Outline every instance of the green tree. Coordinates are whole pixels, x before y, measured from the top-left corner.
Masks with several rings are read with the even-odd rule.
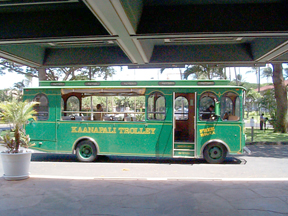
[[[265,92],[260,100],[260,106],[265,109],[268,110],[269,114],[273,120],[274,118],[275,120],[277,113],[277,106],[275,98],[275,93],[274,89],[270,89],[266,91]],[[272,123],[274,128],[275,121],[270,122]]]
[[[252,88],[249,88],[248,90],[247,88],[245,102],[246,106],[247,116],[245,117],[249,118],[249,112],[252,111],[252,108],[255,103],[257,105],[259,102],[260,97],[261,99],[261,94],[256,91]]]
[[[266,78],[267,79],[267,83],[268,83],[268,79],[273,76],[273,69],[271,67],[267,66],[268,67],[263,68],[259,71],[261,71],[261,76],[262,78]]]
[[[13,95],[11,89],[7,88],[7,89],[0,90],[0,102],[8,101],[12,101],[13,97]]]
[[[253,67],[251,68],[252,70],[245,72],[248,73],[255,73],[258,87],[258,92],[260,88],[260,68],[258,67]]]
[[[282,64],[278,63],[277,64],[273,64],[273,78],[272,76],[275,92],[275,96],[277,107],[277,112],[275,125],[274,130],[275,132],[279,132],[286,133],[287,131],[287,88],[284,82],[283,71]]]
[[[186,78],[187,80],[190,75],[194,78],[192,79],[208,79],[210,80],[214,78],[226,79],[227,78],[226,75],[224,68],[220,67],[212,67],[208,65],[191,65],[187,66],[183,74],[185,80]]]
[[[48,80],[64,80],[62,81],[71,80],[88,80],[90,77],[90,72],[89,67],[62,67],[60,68],[46,68],[45,72],[47,81]],[[7,72],[14,72],[20,74],[24,74],[28,80],[32,77],[38,77],[39,76],[38,71],[36,68],[32,68],[15,63],[4,59],[0,58],[0,75],[4,75]],[[92,70],[92,74],[91,78],[94,79],[101,78],[107,81],[108,77],[112,77],[115,73],[115,72],[114,68],[110,67],[98,67],[94,66],[96,67],[90,67]]]
[[[91,78],[92,79],[102,78],[102,79],[106,80],[109,78],[107,77],[112,77],[115,73],[115,69],[111,67],[85,67],[81,69],[81,73],[79,74],[79,78],[85,78],[86,80]]]

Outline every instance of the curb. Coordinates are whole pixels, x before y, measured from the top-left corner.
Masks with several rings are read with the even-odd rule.
[[[245,145],[288,145],[288,142],[246,142]]]
[[[137,181],[188,181],[242,181],[246,182],[259,181],[288,181],[288,178],[252,178],[254,177],[248,178],[231,178],[211,177],[160,177],[162,178],[156,177],[85,177],[65,176],[57,176],[37,175],[30,175],[31,180],[32,179],[49,179],[70,180],[106,180],[113,181],[118,180],[122,181],[127,180],[132,181],[130,180]]]

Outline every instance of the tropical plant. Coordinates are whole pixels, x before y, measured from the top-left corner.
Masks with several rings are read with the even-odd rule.
[[[8,88],[1,90],[0,91],[0,102],[8,101],[12,101],[13,97],[12,90]]]
[[[261,94],[254,90],[253,88],[249,88],[248,90],[247,88],[245,102],[246,106],[247,116],[246,115],[247,119],[249,116],[249,112],[253,111],[252,110],[253,105],[256,104],[256,106],[259,102],[260,97],[261,99]]]
[[[275,120],[277,113],[277,106],[275,96],[275,90],[273,89],[268,89],[263,95],[262,100],[261,98],[260,103],[261,107],[267,110],[268,110],[269,114],[273,120],[273,121],[269,123],[272,123],[274,128],[275,125],[274,125],[276,118]]]
[[[187,78],[191,75],[195,79],[208,79],[210,80],[214,78],[226,79],[226,74],[223,67],[212,67],[208,65],[190,65],[188,66],[187,66],[183,74],[184,78],[185,79],[189,79]]]
[[[273,75],[273,69],[272,68],[268,66],[269,67],[262,68],[260,71],[262,72],[261,75],[262,78],[266,78],[267,79],[267,83],[268,83],[268,79],[272,77]]]
[[[19,147],[29,147],[30,143],[29,140],[30,142],[29,136],[26,136],[23,127],[27,122],[30,119],[34,118],[33,114],[36,114],[36,111],[32,109],[34,105],[39,104],[36,102],[27,102],[29,101],[20,102],[14,100],[14,101],[10,102],[6,102],[0,103],[0,109],[1,111],[0,116],[5,122],[13,125],[14,130],[14,134],[15,135],[11,136],[11,133],[7,133],[3,138],[5,147],[7,148],[9,153],[18,153],[19,151]]]

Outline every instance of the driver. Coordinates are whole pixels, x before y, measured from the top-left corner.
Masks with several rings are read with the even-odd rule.
[[[203,121],[205,118],[207,120],[211,118],[213,111],[214,113],[214,108],[216,108],[212,105],[210,105],[205,111],[203,115],[202,116]]]

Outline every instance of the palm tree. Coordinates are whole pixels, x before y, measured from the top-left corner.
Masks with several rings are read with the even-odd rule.
[[[32,109],[34,105],[39,104],[36,102],[27,102],[29,101],[20,102],[14,100],[14,101],[10,102],[6,102],[0,103],[0,108],[2,111],[0,115],[6,123],[13,124],[14,130],[14,135],[15,141],[12,139],[8,140],[6,139],[10,137],[9,136],[4,137],[4,142],[6,143],[6,147],[12,152],[14,153],[18,153],[20,145],[26,145],[26,147],[29,142],[29,139],[24,140],[24,143],[21,139],[22,128],[26,123],[29,119],[33,118],[33,115],[36,114],[36,111]]]
[[[267,78],[267,82],[268,84],[268,79],[273,76],[273,69],[272,68],[268,66],[269,67],[266,67],[260,70],[262,71],[261,76],[263,78]]]
[[[245,100],[247,111],[247,118],[249,117],[249,113],[255,103],[257,104],[258,103],[260,98],[261,98],[261,94],[258,92],[257,92],[252,88],[248,88],[246,92],[246,96]]]
[[[248,73],[255,73],[258,86],[258,92],[260,92],[260,68],[258,67],[252,67],[252,70],[250,71],[245,72]]]
[[[186,79],[191,75],[193,75],[195,79],[208,79],[210,80],[216,77],[220,78],[221,79],[226,79],[226,74],[223,67],[212,67],[208,65],[190,65],[188,66],[187,66],[183,74],[184,75],[184,79]]]

